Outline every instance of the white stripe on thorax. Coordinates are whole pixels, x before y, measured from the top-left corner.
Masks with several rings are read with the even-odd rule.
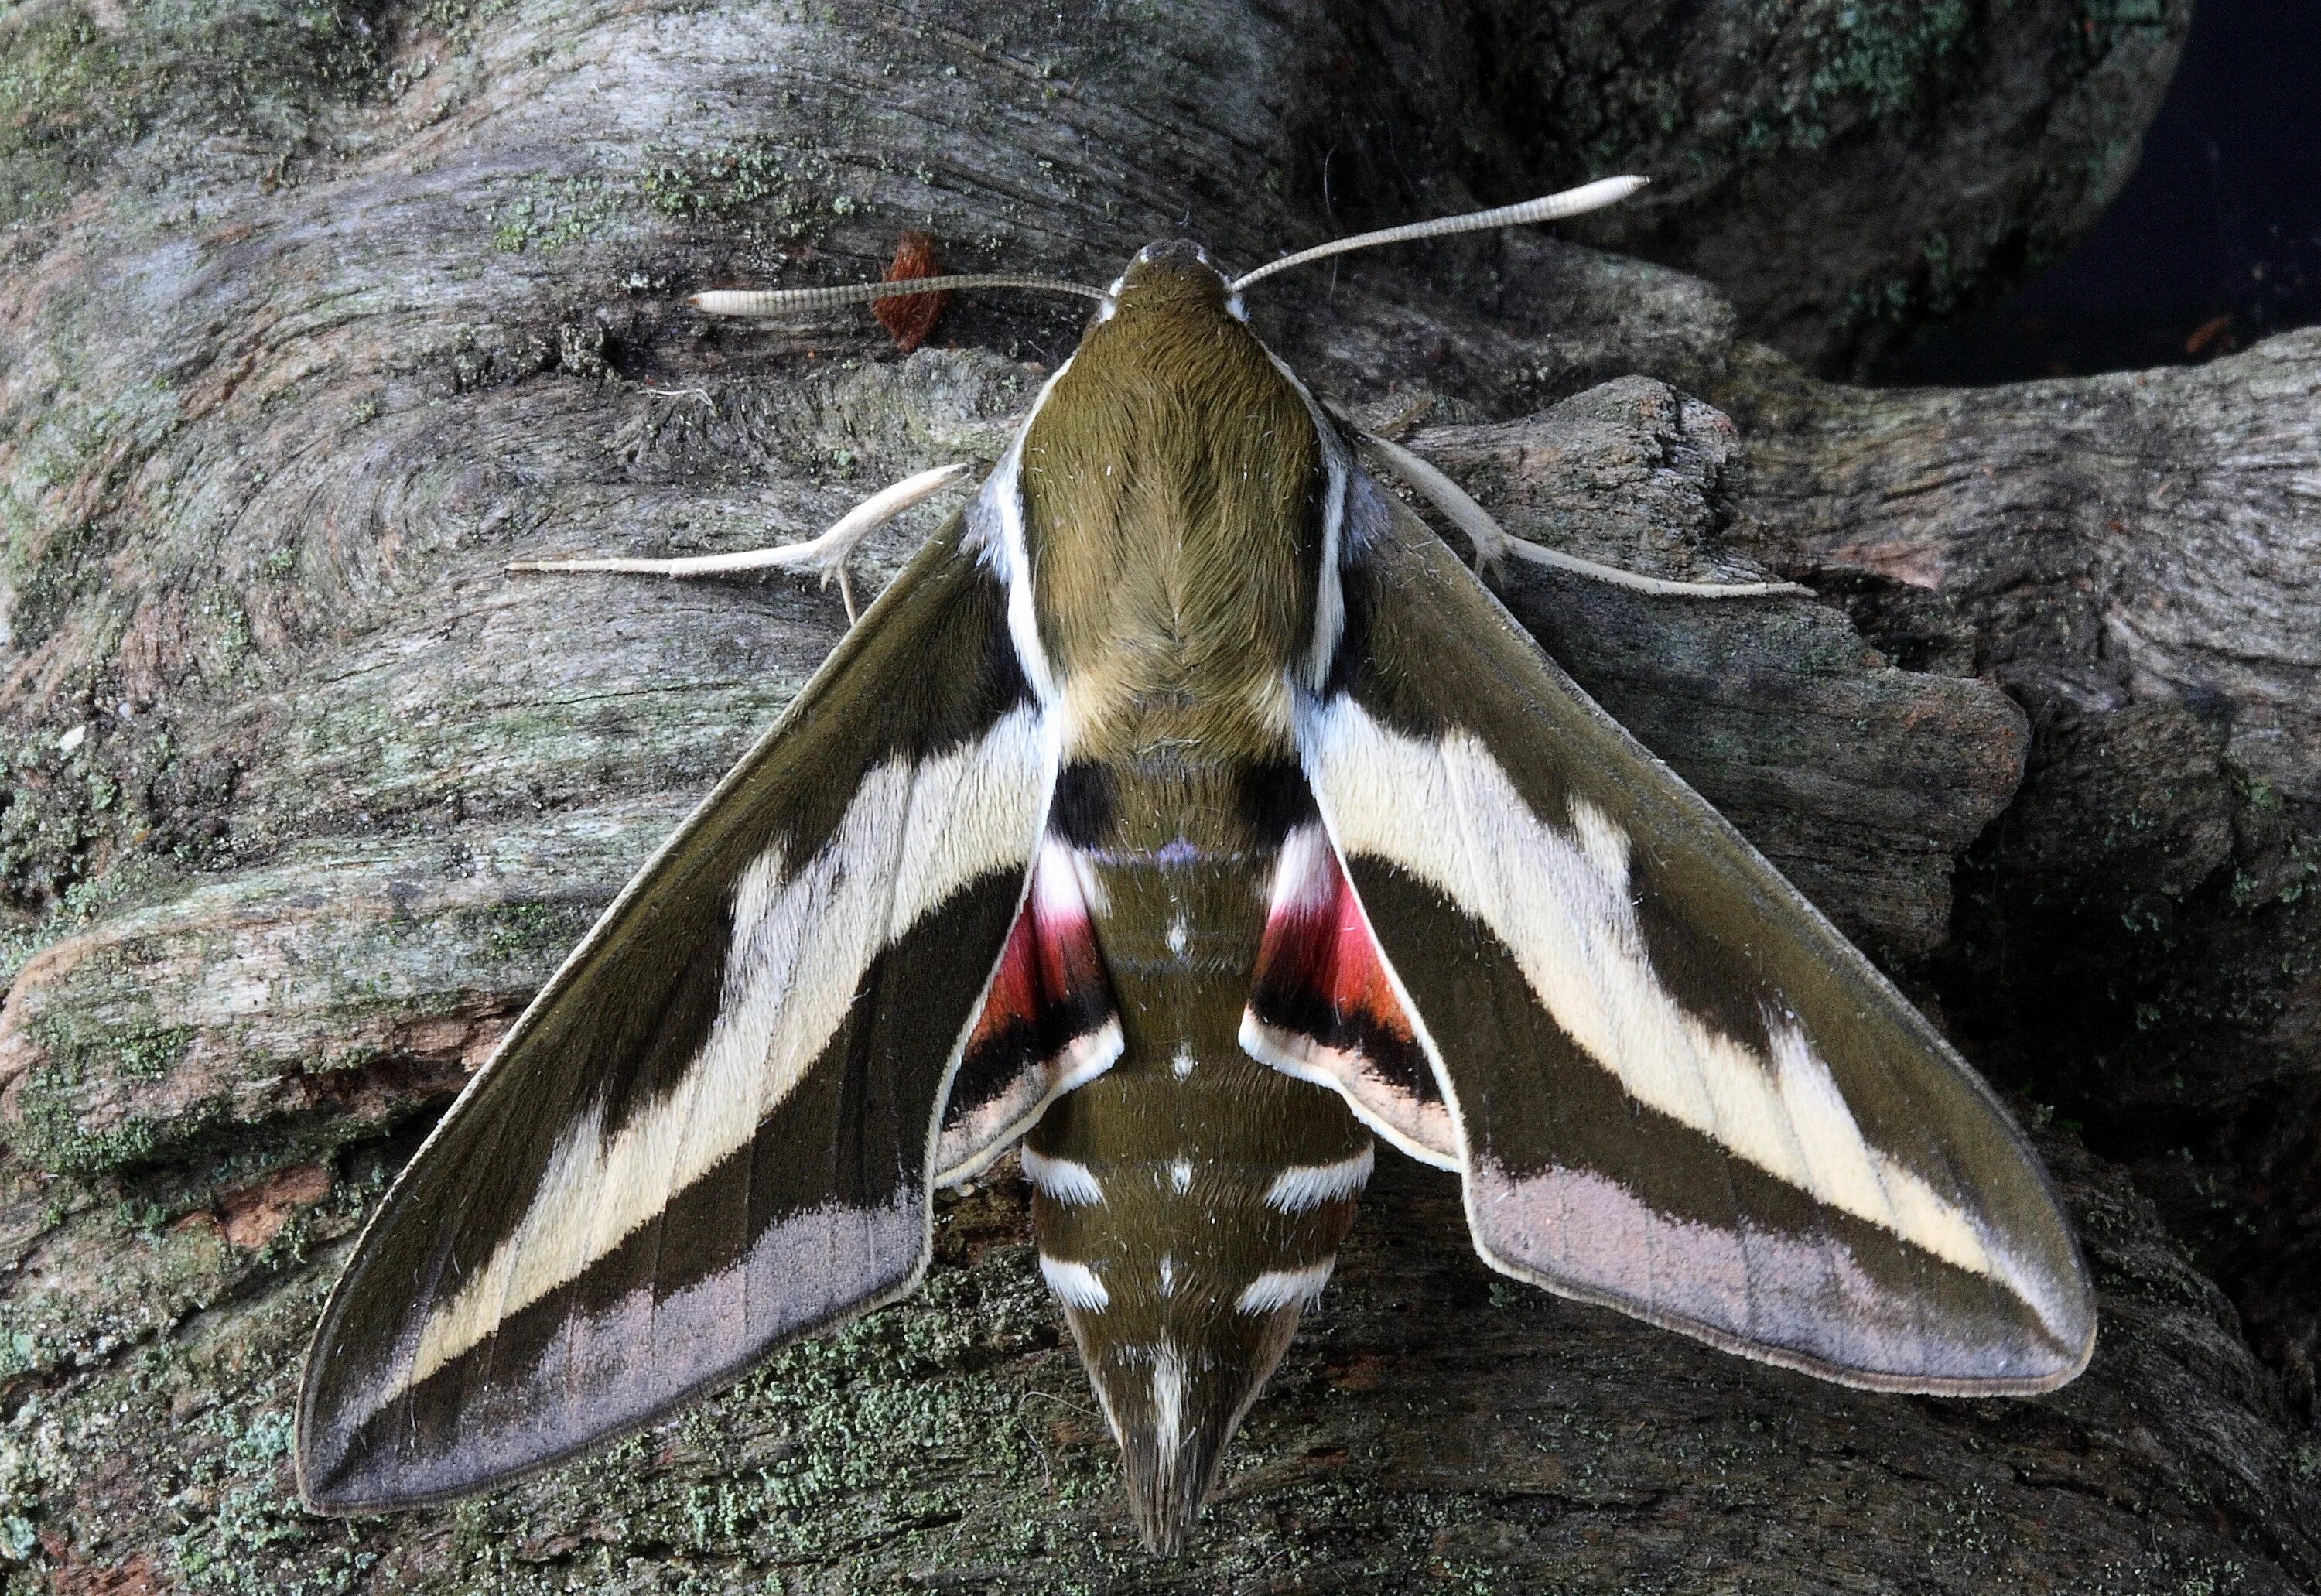
[[[1347,696],[1303,708],[1300,744],[1342,854],[1386,858],[1444,892],[1506,946],[1554,1021],[1635,1098],[1824,1203],[1875,1224],[1959,1267],[2001,1281],[2034,1305],[2040,1294],[2025,1265],[1999,1254],[1975,1218],[1891,1155],[1869,1145],[1826,1065],[1794,1023],[1773,1026],[1770,1060],[1686,1011],[1652,969],[1629,889],[1628,837],[1603,811],[1575,796],[1570,832],[1543,823],[1479,740],[1456,729],[1440,739],[1414,738],[1381,725]]]
[[[1298,376],[1268,348],[1266,356],[1304,404],[1314,426],[1326,476],[1323,504],[1323,525],[1311,636],[1303,666],[1301,685],[1316,691],[1329,672],[1343,634],[1345,620],[1343,577],[1343,560],[1351,486],[1356,475],[1351,453],[1334,427]]]
[[[1008,629],[1021,664],[1038,700],[1052,708],[1060,702],[1060,690],[1040,636],[1021,486],[1022,453],[1034,420],[1073,362],[1069,356],[1042,388],[999,462],[978,493],[971,519],[979,554],[1006,588]]]
[[[479,1342],[504,1318],[578,1276],[663,1210],[671,1198],[749,1142],[761,1121],[793,1091],[846,1017],[871,961],[917,922],[978,877],[1028,860],[1045,809],[1051,752],[1039,712],[1027,707],[1002,717],[980,740],[920,763],[897,759],[876,767],[861,783],[828,842],[793,872],[777,844],[747,866],[733,889],[733,935],[716,1018],[674,1090],[608,1132],[601,1105],[560,1135],[523,1218],[458,1296],[428,1318],[406,1383],[413,1385]]]

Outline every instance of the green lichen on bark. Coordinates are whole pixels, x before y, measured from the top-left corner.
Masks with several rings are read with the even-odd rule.
[[[123,8],[49,0],[19,6],[0,20],[0,228],[50,215],[96,180],[107,164],[158,135],[159,144],[143,151],[149,160],[166,160],[191,138],[222,134],[250,141],[258,168],[278,181],[317,132],[317,119],[370,93],[379,80],[389,14],[386,5],[337,4],[331,0],[240,0],[223,5],[162,3]]]
[[[2213,1303],[2116,1184],[2071,1185],[2116,1316],[2089,1392],[2034,1404],[1921,1403],[1849,1393],[1738,1363],[1605,1314],[1499,1286],[1458,1244],[1456,1192],[1440,1176],[1390,1163],[1348,1251],[1338,1284],[1251,1419],[1189,1566],[1148,1558],[1124,1520],[1111,1446],[1023,1240],[1024,1200],[1012,1175],[941,1206],[938,1264],[918,1297],[778,1355],[733,1389],[597,1456],[460,1508],[336,1522],[303,1516],[290,1494],[288,1411],[299,1345],[359,1203],[334,1201],[300,1237],[245,1259],[212,1243],[208,1300],[180,1283],[174,1313],[121,1326],[82,1378],[47,1384],[0,1444],[0,1514],[71,1537],[65,1569],[141,1563],[151,1577],[196,1591],[423,1589],[837,1591],[960,1576],[998,1591],[1133,1591],[1255,1580],[1323,1589],[1338,1580],[1456,1582],[1479,1589],[1682,1589],[1708,1573],[1790,1590],[1801,1556],[1822,1575],[1965,1591],[2008,1582],[2063,1549],[2084,1592],[2288,1589],[2262,1559],[2205,1528],[2205,1514],[2249,1512],[2248,1487],[2204,1491],[2199,1456],[2143,1446],[2132,1529],[2082,1493],[2038,1482],[2107,1453],[2107,1408],[2126,1400],[2164,1416],[2195,1388],[2137,1372],[2192,1351]],[[1930,1492],[1914,1479],[1931,1453],[1980,1460]],[[1701,1539],[1704,1520],[1761,1524],[1773,1533]],[[158,1542],[133,1528],[165,1501],[177,1526]],[[2255,1489],[2295,1491],[2283,1467]]]

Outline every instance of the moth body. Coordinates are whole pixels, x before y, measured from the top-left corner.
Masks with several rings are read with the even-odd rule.
[[[1367,1171],[1370,1139],[1335,1093],[1261,1065],[1239,1044],[1286,834],[1315,812],[1297,761],[1288,685],[1310,652],[1333,475],[1310,402],[1232,312],[1225,283],[1188,244],[1146,251],[1026,428],[1015,465],[989,491],[1018,494],[1038,624],[1062,714],[1063,761],[1043,871],[1068,855],[1124,1033],[1121,1054],[1105,1073],[1055,1102],[1026,1136],[1036,1243],[1123,1454],[1131,1503],[1148,1544],[1179,1549],[1231,1435],[1326,1279]]]

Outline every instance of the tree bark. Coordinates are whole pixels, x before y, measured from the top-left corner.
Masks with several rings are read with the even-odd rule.
[[[7,734],[0,958],[0,1570],[30,1590],[1177,1589],[2296,1590],[2321,1583],[2321,1441],[2312,1426],[2321,983],[2314,955],[2319,338],[2293,334],[2210,368],[1969,393],[1880,394],[1821,383],[1756,339],[1841,367],[1940,301],[1862,322],[1845,311],[1973,218],[1975,294],[2068,232],[2121,175],[2185,14],[2027,4],[1962,32],[1925,8],[1556,6],[1544,13],[1165,0],[1078,11],[238,1],[198,17],[50,1],[0,18],[9,280],[0,289],[0,719]],[[1012,418],[1076,336],[1075,313],[997,296],[960,305],[930,347],[901,359],[866,316],[767,331],[706,324],[677,306],[696,287],[871,276],[906,225],[932,231],[945,265],[1110,277],[1137,244],[1185,232],[1251,263],[1335,230],[1543,188],[1628,149],[1675,179],[1599,234],[1724,271],[1732,287],[1536,235],[1459,241],[1268,285],[1253,311],[1298,370],[1452,470],[1522,535],[1661,573],[1777,570],[1816,597],[1720,605],[1652,600],[1520,567],[1501,591],[1556,655],[1908,985],[2035,1124],[2098,1271],[2106,1328],[2089,1374],[2035,1402],[1942,1402],[1847,1393],[1506,1284],[1473,1261],[1449,1180],[1388,1158],[1329,1299],[1253,1415],[1193,1557],[1166,1564],[1134,1550],[1105,1434],[1030,1261],[1014,1177],[943,1201],[927,1289],[603,1456],[471,1506],[339,1524],[298,1512],[286,1458],[298,1354],[351,1232],[428,1122],[628,873],[796,690],[845,625],[836,597],[789,578],[730,585],[508,579],[505,561],[560,552],[706,552],[810,534],[869,489],[932,463],[996,459]],[[1725,49],[1763,68],[1745,89],[1700,65]],[[873,545],[892,572],[934,509]],[[1822,129],[1752,141],[1775,105]]]

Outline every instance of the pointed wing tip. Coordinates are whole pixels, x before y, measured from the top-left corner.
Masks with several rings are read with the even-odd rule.
[[[1980,1350],[1986,1355],[1957,1359],[1947,1370],[1847,1362],[1833,1351],[1754,1338],[1742,1331],[1593,1282],[1570,1277],[1493,1249],[1473,1215],[1470,1185],[1470,1238],[1479,1259],[1493,1271],[1561,1298],[1604,1308],[1747,1360],[1789,1370],[1846,1388],[1890,1394],[1973,1398],[2035,1396],[2055,1391],[2079,1377],[2091,1363],[2098,1329],[2093,1290],[2082,1265],[2064,1285],[2070,1300],[2050,1307],[2045,1335],[2029,1334]]]
[[[2040,1395],[2055,1391],[2077,1380],[2090,1365],[2095,1349],[2097,1337],[2096,1328],[2091,1320],[2085,1340],[2074,1354],[2057,1363],[2052,1370],[2036,1376],[2013,1393],[2002,1392],[1996,1394]]]
[[[344,1518],[382,1514],[452,1501],[496,1489],[556,1460],[552,1458],[534,1466],[430,1478],[382,1459],[378,1452],[355,1447],[334,1451],[301,1433],[294,1452],[297,1497],[304,1510],[320,1516]]]
[[[332,1517],[348,1517],[368,1512],[391,1509],[404,1504],[392,1499],[381,1500],[375,1491],[366,1491],[353,1476],[351,1454],[327,1451],[316,1445],[302,1425],[294,1453],[296,1492],[301,1508],[312,1514]]]
[[[2040,1343],[2024,1342],[2010,1348],[2006,1368],[1986,1374],[1920,1374],[1915,1372],[1851,1372],[1799,1361],[1789,1365],[1843,1385],[1889,1392],[1963,1398],[2033,1397],[2054,1391],[2078,1379],[2091,1363],[2098,1338],[2098,1317],[2091,1287],[2082,1273],[2076,1282],[2076,1299],[2066,1306],[2066,1322],[2059,1333],[2050,1327],[2050,1337]],[[1747,1349],[1736,1349],[1750,1356],[1761,1355]],[[1780,1363],[1787,1360],[1770,1356],[1763,1361]]]
[[[343,1279],[333,1290],[301,1369],[292,1448],[292,1457],[296,1497],[303,1510],[316,1515],[344,1516],[355,1510],[342,1487],[350,1458],[346,1449],[323,1438],[329,1427],[323,1416],[325,1352],[324,1332],[344,1290]]]
[[[427,1499],[403,1489],[394,1468],[381,1469],[377,1451],[364,1448],[355,1437],[354,1427],[335,1422],[329,1415],[317,1412],[311,1390],[302,1401],[292,1450],[297,1498],[305,1511],[321,1516],[347,1517],[389,1511],[415,1505]]]
[[[299,1505],[308,1514],[321,1517],[347,1518],[390,1509],[399,1504],[391,1503],[377,1504],[355,1497],[337,1495],[311,1489],[302,1480],[297,1491]]]
[[[2066,1330],[2056,1341],[2060,1354],[2051,1368],[2033,1375],[2018,1394],[2031,1395],[2052,1391],[2074,1381],[2090,1366],[2098,1341],[2100,1318],[2092,1282],[2082,1263],[2071,1284],[2071,1300],[2066,1305]]]
[[[1803,1358],[1794,1360],[1745,1348],[1734,1348],[1743,1355],[1793,1368],[1843,1386],[1890,1393],[1962,1398],[2033,1397],[2054,1391],[2076,1380],[2090,1364],[2096,1343],[2096,1328],[2091,1316],[2083,1340],[2068,1351],[2061,1342],[2021,1358],[2016,1368],[1989,1375],[1923,1375],[1909,1372],[1896,1373],[1843,1370]]]
[[[482,1492],[487,1486],[412,1494],[352,1490],[315,1491],[302,1482],[298,1491],[298,1500],[304,1511],[315,1516],[343,1518],[382,1515],[443,1503]]]
[[[2068,1258],[2068,1266],[2056,1276],[2035,1282],[2045,1289],[2025,1290],[2025,1284],[2010,1282],[2016,1294],[2045,1332],[2044,1357],[2027,1357],[2028,1370],[1993,1380],[1988,1391],[1961,1392],[1970,1395],[2034,1395],[2056,1390],[2079,1377],[2090,1364],[2098,1338],[2099,1317],[2095,1287],[2067,1219],[2058,1208],[2054,1216]]]
[[[344,1518],[379,1514],[434,1504],[473,1495],[505,1482],[508,1473],[478,1473],[472,1468],[458,1473],[459,1463],[397,1457],[394,1448],[380,1446],[369,1427],[373,1414],[351,1418],[342,1406],[335,1409],[322,1396],[316,1364],[310,1363],[296,1417],[292,1457],[297,1499],[304,1510],[320,1516]]]

